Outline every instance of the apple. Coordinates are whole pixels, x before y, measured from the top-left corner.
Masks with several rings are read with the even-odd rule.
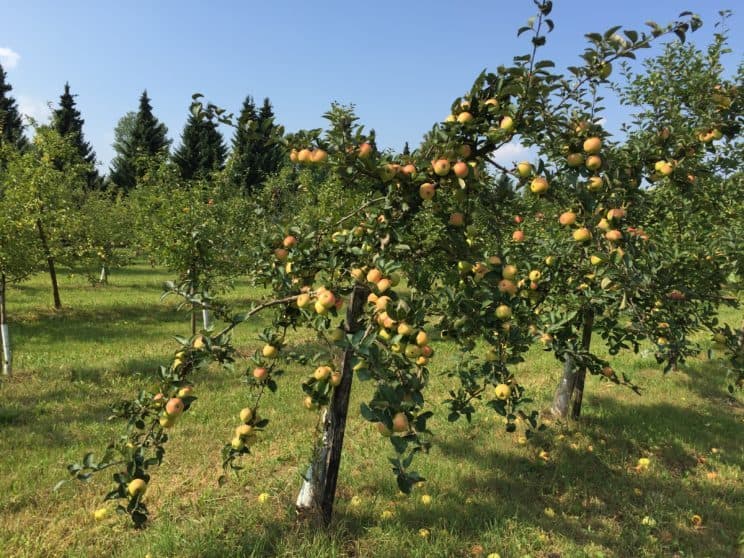
[[[555,261],[555,257],[551,255],[550,255],[546,257],[544,261],[547,266],[552,266]]]
[[[625,208],[614,208],[607,211],[607,220],[612,220],[614,219],[619,220],[625,217],[626,213]]]
[[[239,416],[241,421],[245,423],[246,423],[250,422],[254,415],[254,411],[250,408],[245,408],[240,411],[240,412]]]
[[[109,509],[107,508],[100,508],[96,510],[95,510],[93,514],[95,520],[97,521],[101,521],[108,517],[109,513]]]
[[[298,161],[298,150],[293,148],[290,152],[290,161],[293,163],[297,163]]]
[[[536,282],[540,279],[542,275],[540,270],[534,270],[530,271],[529,276],[528,276],[531,281]]]
[[[466,144],[462,144],[458,149],[458,153],[462,158],[466,159],[470,157],[472,153],[472,149],[470,145]]]
[[[619,241],[623,238],[622,232],[616,229],[612,229],[614,230],[607,231],[605,234],[605,238],[610,241]]]
[[[445,176],[449,173],[451,169],[451,165],[449,160],[445,159],[439,159],[432,162],[432,166],[434,171],[436,175],[441,176]]]
[[[299,309],[300,308],[304,308],[308,306],[310,304],[311,300],[311,296],[307,293],[301,293],[297,298],[296,303]]]
[[[510,386],[506,384],[502,383],[497,385],[494,389],[494,394],[496,398],[503,401],[509,399],[512,391]]]
[[[369,283],[376,283],[382,279],[383,275],[382,271],[376,268],[373,268],[368,271],[366,278]]]
[[[143,479],[139,478],[135,478],[127,484],[127,491],[130,496],[134,497],[138,496],[142,496],[146,492],[147,486],[147,482]]]
[[[597,223],[597,228],[606,232],[607,231],[611,229],[611,226],[607,219],[603,218]]]
[[[176,397],[168,400],[165,407],[165,412],[170,416],[175,417],[179,415],[183,412],[184,408],[184,404],[182,399]]]
[[[366,142],[362,144],[361,144],[359,148],[358,153],[359,158],[365,159],[369,157],[372,152],[372,145]]]
[[[464,124],[471,122],[473,118],[472,114],[466,111],[461,113],[457,116],[457,122]]]
[[[592,255],[590,258],[590,261],[592,265],[600,265],[604,261],[601,257],[596,255]]]
[[[472,267],[473,267],[471,263],[466,261],[459,261],[457,265],[458,271],[462,274],[466,274],[472,271]]]
[[[468,176],[469,172],[469,166],[464,162],[460,161],[455,163],[452,169],[456,177],[460,178],[464,178]]]
[[[512,309],[508,305],[502,304],[496,308],[495,312],[496,318],[503,320],[507,320],[511,318],[512,314]]]
[[[508,264],[503,267],[502,272],[502,278],[507,279],[513,279],[517,276],[518,271],[517,267],[511,264]]]
[[[282,248],[278,248],[274,250],[275,257],[280,261],[284,261],[286,260],[288,256],[288,252],[286,249]]]
[[[291,248],[295,246],[297,242],[297,238],[293,235],[289,235],[284,238],[282,243],[284,248]]]
[[[512,234],[512,240],[516,242],[520,242],[524,241],[525,237],[524,231],[520,230],[515,230]]]
[[[573,232],[573,239],[578,242],[584,242],[589,241],[592,237],[592,235],[588,228],[582,227]]]
[[[317,149],[312,152],[311,158],[311,162],[318,164],[324,163],[328,159],[328,154],[325,150],[321,149]]]
[[[520,178],[527,178],[533,173],[533,168],[532,164],[526,161],[524,161],[517,164],[516,169],[518,174]]]
[[[193,387],[189,385],[190,386],[185,386],[180,389],[177,393],[177,397],[181,398],[184,397],[190,396],[193,392]]]
[[[193,341],[192,343],[192,347],[197,350],[200,350],[206,347],[206,343],[203,335],[197,335]]]
[[[494,107],[498,108],[499,104],[499,103],[497,99],[493,98],[488,98],[484,103],[485,106]]]
[[[495,255],[494,255],[488,257],[488,263],[493,266],[501,265],[502,261],[500,257]]]
[[[376,288],[378,292],[383,293],[390,289],[392,285],[391,280],[387,278],[382,279],[376,283]]]
[[[404,353],[407,358],[411,359],[415,359],[421,356],[421,348],[416,345],[410,344],[406,346]]]
[[[308,395],[304,397],[303,402],[304,407],[309,410],[314,410],[318,409],[318,404],[312,400],[314,399],[309,395]]]
[[[333,307],[336,303],[336,299],[334,295],[331,291],[324,289],[318,293],[318,300],[325,308],[329,308]]]
[[[231,446],[234,450],[239,451],[243,450],[245,446],[244,440],[243,440],[239,437],[234,437],[231,441]]]
[[[312,154],[310,150],[305,148],[306,149],[302,149],[298,152],[297,161],[302,164],[310,163],[312,160]]]
[[[159,423],[162,428],[170,428],[174,426],[176,422],[176,417],[174,416],[169,416],[165,415],[167,416],[161,416],[159,419]]]
[[[586,153],[590,154],[594,154],[598,153],[601,149],[602,145],[602,140],[598,137],[594,136],[589,138],[584,141],[583,145],[583,149]]]
[[[411,325],[406,323],[407,322],[401,322],[398,327],[397,330],[398,334],[404,336],[408,336],[413,334],[415,330],[414,329]]]
[[[434,198],[436,191],[434,184],[430,183],[423,183],[419,189],[419,194],[422,199],[426,200],[430,200]]]
[[[447,123],[451,123],[456,122],[457,119],[456,119],[455,115],[451,114],[445,118],[445,122]]]
[[[544,177],[535,177],[531,183],[530,188],[531,191],[536,194],[541,194],[547,191],[549,186],[547,179]]]
[[[612,71],[612,66],[610,62],[605,61],[600,64],[598,74],[601,79],[607,79],[610,75]]]
[[[559,222],[561,225],[568,226],[572,225],[576,223],[577,216],[573,211],[568,211],[563,213],[559,217]]]
[[[512,131],[514,127],[514,123],[513,119],[509,116],[505,116],[501,119],[500,124],[500,128],[505,131],[508,132]]]
[[[667,176],[671,175],[673,171],[673,166],[669,163],[665,161],[664,160],[657,170],[661,175],[666,177]]]
[[[451,214],[449,220],[449,224],[453,226],[459,227],[464,225],[464,216],[461,212],[456,212]]]
[[[602,164],[602,159],[597,155],[590,155],[586,160],[585,165],[588,170],[595,171],[601,168]]]
[[[334,342],[339,342],[343,340],[345,336],[345,332],[340,328],[333,328],[329,333],[329,339]]]
[[[569,167],[573,168],[581,166],[584,162],[584,158],[583,154],[579,153],[570,153],[567,157],[567,163]]]
[[[332,368],[329,366],[319,366],[314,370],[313,377],[318,381],[323,381],[328,379],[332,373]]]
[[[509,294],[513,296],[517,293],[517,288],[516,284],[512,281],[508,279],[502,279],[498,284],[498,288],[500,292]]]
[[[250,436],[253,432],[253,426],[246,424],[240,424],[235,430],[236,437],[244,439]]]
[[[267,378],[269,373],[267,368],[263,367],[255,367],[252,372],[253,376],[257,381],[262,382]],[[265,347],[269,347],[276,348],[269,345]]]
[[[375,304],[377,311],[384,311],[391,300],[390,297],[386,296],[380,296],[375,300]]]
[[[427,358],[431,357],[433,354],[433,349],[428,345],[421,345],[421,355]]]
[[[600,176],[595,175],[589,178],[587,185],[587,189],[590,191],[596,191],[602,188],[603,182]]]
[[[407,415],[403,412],[399,412],[394,415],[393,420],[393,432],[407,432],[410,428],[408,419]]]
[[[401,173],[409,177],[411,177],[415,176],[416,172],[416,167],[412,164],[407,164],[400,168]]]
[[[360,283],[364,282],[365,275],[363,270],[359,268],[354,268],[350,270],[350,274],[354,280]]]
[[[429,339],[427,333],[422,330],[417,333],[415,341],[418,346],[423,346],[427,345]]]

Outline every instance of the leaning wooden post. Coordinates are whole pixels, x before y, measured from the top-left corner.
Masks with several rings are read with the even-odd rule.
[[[331,522],[337,482],[340,465],[353,376],[352,363],[354,351],[351,347],[344,350],[341,372],[341,383],[334,389],[329,406],[323,418],[323,438],[314,460],[307,473],[296,504],[298,512],[320,513],[323,524],[327,526]],[[364,304],[368,295],[368,288],[358,285],[353,289],[349,302],[344,327],[346,334],[352,334],[358,331],[361,326],[360,319],[363,314]]]

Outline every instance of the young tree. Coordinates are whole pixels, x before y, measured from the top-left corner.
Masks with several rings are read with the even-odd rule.
[[[140,98],[139,107],[131,133],[127,136],[123,127],[121,136],[114,144],[117,154],[113,160],[110,172],[110,181],[125,192],[131,191],[142,176],[148,157],[167,155],[171,141],[167,137],[167,127],[154,116],[149,98],[145,90]]]
[[[77,247],[72,243],[69,234],[72,229],[71,222],[77,218],[76,210],[80,207],[90,165],[81,159],[75,145],[47,125],[37,128],[31,148],[9,159],[5,176],[4,202],[11,204],[21,221],[32,223],[36,231],[39,248],[47,265],[51,281],[55,309],[62,308],[56,273],[56,263],[61,259],[74,259]]]
[[[267,178],[278,171],[284,161],[285,153],[282,143],[283,127],[275,125],[273,111],[269,99],[265,99],[261,109],[257,112],[252,96],[246,96],[238,119],[235,133],[232,142],[232,150],[228,170],[232,184],[247,195],[253,193]]]
[[[68,136],[77,149],[80,156],[92,169],[88,177],[87,184],[87,190],[101,189],[102,181],[100,175],[95,168],[96,160],[95,152],[89,142],[85,141],[83,131],[84,120],[76,106],[75,95],[71,95],[69,83],[65,83],[64,91],[60,98],[59,108],[54,111],[52,117],[52,125],[60,135],[64,137]]]
[[[181,175],[184,179],[208,179],[212,173],[223,169],[227,153],[227,148],[215,121],[210,118],[203,118],[199,115],[191,113],[184,127],[180,145],[173,155],[173,160],[180,169]]]
[[[11,144],[22,150],[27,144],[27,140],[24,135],[24,129],[23,122],[14,98],[8,94],[12,91],[12,87],[7,81],[7,75],[1,64],[0,67],[0,141]]]

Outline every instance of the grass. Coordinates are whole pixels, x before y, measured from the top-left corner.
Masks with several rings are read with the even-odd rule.
[[[174,430],[164,465],[156,471],[146,499],[153,515],[147,530],[135,531],[122,516],[95,523],[91,518],[110,482],[106,475],[87,484],[69,483],[52,493],[53,484],[66,476],[65,466],[90,449],[100,449],[120,431],[120,425],[106,421],[109,404],[152,384],[152,372],[173,350],[172,335],[188,332],[186,317],[159,300],[161,284],[169,275],[140,265],[115,274],[109,287],[91,287],[83,277],[62,276],[63,311],[53,312],[46,277],[40,275],[9,292],[16,374],[0,385],[0,467],[0,556],[230,557],[235,556],[475,556],[498,552],[504,557],[560,557],[744,556],[744,403],[727,395],[721,366],[702,355],[679,371],[663,376],[649,353],[620,355],[612,363],[644,387],[643,397],[590,377],[582,422],[553,428],[529,445],[520,445],[485,408],[471,422],[447,423],[442,403],[452,380],[441,374],[456,357],[451,346],[438,344],[430,395],[437,418],[430,424],[438,437],[430,455],[417,458],[417,467],[429,481],[409,497],[399,497],[387,461],[390,446],[355,411],[372,386],[356,382],[340,477],[334,527],[326,532],[296,518],[293,503],[308,456],[316,417],[301,407],[300,379],[308,372],[296,369],[280,380],[280,391],[267,399],[263,414],[272,421],[241,473],[219,489],[220,447],[229,437],[247,397],[238,372],[212,371],[197,380],[198,402]],[[552,357],[536,349],[518,371],[519,380],[534,394],[538,408],[546,406],[561,370]],[[255,349],[260,320],[237,330],[236,345],[245,350]],[[262,295],[241,283],[231,297],[236,303]],[[649,457],[652,465],[645,473],[634,470],[638,457]],[[542,448],[551,454],[548,463],[537,457]],[[733,312],[723,312],[724,320],[741,321]],[[312,341],[300,335],[291,339],[295,345]],[[691,519],[696,513],[703,518],[697,529]],[[269,493],[269,501],[258,503],[258,494]],[[433,499],[427,506],[420,499],[425,493]]]

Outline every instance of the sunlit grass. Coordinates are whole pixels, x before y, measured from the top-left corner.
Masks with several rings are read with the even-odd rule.
[[[174,351],[172,335],[188,333],[187,317],[158,299],[167,273],[139,265],[112,276],[110,287],[90,287],[83,277],[62,276],[63,311],[51,312],[47,278],[41,275],[10,291],[9,308],[15,352],[16,375],[0,385],[0,556],[269,556],[466,556],[499,552],[503,557],[520,556],[736,556],[744,527],[744,405],[728,397],[721,366],[703,354],[679,371],[662,375],[649,351],[615,357],[613,367],[628,374],[644,388],[642,396],[590,377],[581,423],[555,426],[526,446],[505,432],[498,419],[485,408],[471,422],[448,423],[441,404],[453,382],[443,373],[456,357],[453,346],[436,344],[430,395],[436,441],[430,455],[417,458],[416,466],[429,481],[408,497],[399,496],[387,460],[391,448],[355,411],[372,386],[355,381],[333,529],[326,533],[296,519],[293,503],[310,453],[317,416],[301,407],[300,379],[308,372],[294,367],[280,382],[280,392],[267,398],[262,414],[272,422],[245,462],[246,469],[219,489],[220,447],[228,440],[247,397],[239,366],[234,373],[214,370],[196,379],[198,401],[174,430],[164,465],[156,471],[146,499],[154,517],[145,531],[135,531],[122,516],[95,523],[91,512],[99,506],[110,479],[105,475],[88,484],[69,483],[52,493],[53,484],[66,476],[65,466],[90,449],[99,451],[122,427],[107,420],[109,404],[152,385],[152,371]],[[561,370],[553,356],[535,349],[515,373],[535,397],[535,409],[546,407]],[[258,345],[254,335],[266,322],[257,321],[236,330],[236,346],[248,352]],[[260,297],[262,293],[241,283],[229,297],[237,303]],[[303,332],[290,338],[294,345],[313,341]],[[726,310],[721,317],[738,322],[742,317]],[[636,469],[640,457],[649,458],[648,469]],[[698,527],[692,523],[696,513],[703,521]]]

